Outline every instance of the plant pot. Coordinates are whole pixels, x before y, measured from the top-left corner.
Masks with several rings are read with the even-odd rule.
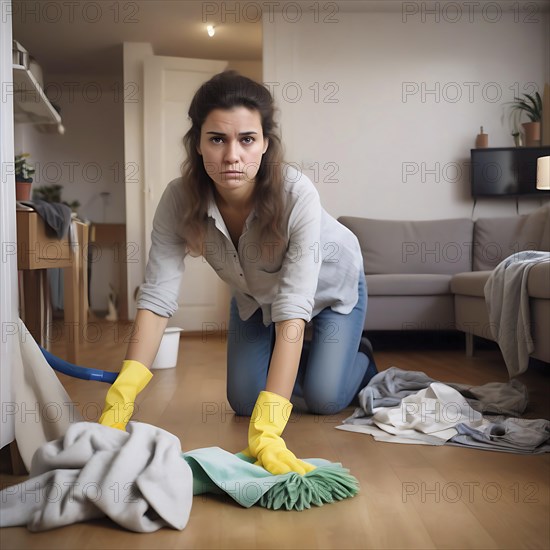
[[[32,182],[16,181],[16,200],[23,201],[27,201],[31,200],[31,196]]]
[[[523,123],[522,126],[524,128],[525,138],[525,145],[528,147],[539,146],[541,138],[541,122],[530,122],[528,123]]]

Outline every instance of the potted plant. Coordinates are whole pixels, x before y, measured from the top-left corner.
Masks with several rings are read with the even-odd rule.
[[[520,122],[522,114],[526,114],[530,121],[522,124],[524,130],[526,146],[536,146],[540,145],[541,134],[540,130],[542,117],[542,100],[539,93],[535,91],[535,95],[523,94],[523,98],[515,97],[513,102],[510,103],[510,114],[516,122]]]
[[[16,200],[30,200],[31,194],[31,188],[33,180],[32,176],[35,174],[35,168],[30,165],[27,161],[31,154],[23,153],[15,156],[15,169],[16,191]]]

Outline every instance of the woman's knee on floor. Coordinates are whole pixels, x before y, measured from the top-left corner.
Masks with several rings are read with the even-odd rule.
[[[259,393],[259,391],[247,391],[243,387],[240,391],[227,391],[227,398],[231,407],[237,416],[251,416]]]
[[[306,388],[304,392],[304,398],[309,413],[323,415],[331,415],[339,412],[348,406],[351,399],[348,401],[346,397],[343,397],[341,391],[336,391],[331,388],[326,387],[322,388]]]

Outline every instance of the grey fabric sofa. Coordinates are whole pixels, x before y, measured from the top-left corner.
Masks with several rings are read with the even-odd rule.
[[[458,219],[415,221],[381,220],[345,216],[338,219],[358,237],[362,249],[369,299],[364,330],[459,330],[466,333],[467,353],[473,353],[473,335],[493,340],[484,297],[484,286],[492,270],[501,261],[515,252],[532,249],[550,251],[550,203],[527,215],[502,218]],[[535,342],[535,352],[531,356],[550,363],[550,263],[534,266],[529,272],[528,287],[530,299],[532,331]]]

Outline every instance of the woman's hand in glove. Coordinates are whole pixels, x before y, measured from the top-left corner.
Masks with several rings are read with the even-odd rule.
[[[298,459],[286,446],[284,440],[280,437],[286,425],[293,405],[287,399],[272,392],[262,391],[259,395],[253,411],[249,426],[248,439],[249,446],[243,453],[258,459],[255,464],[260,466],[275,475],[287,473],[293,471],[302,475],[315,469],[313,465]]]
[[[136,397],[145,387],[153,376],[150,370],[141,363],[134,360],[125,360],[118,376],[110,388],[107,393],[104,410],[99,420],[99,424],[119,429],[124,431],[134,411]]]

